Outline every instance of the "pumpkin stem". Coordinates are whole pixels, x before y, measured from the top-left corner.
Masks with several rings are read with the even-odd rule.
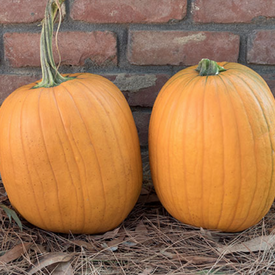
[[[217,62],[207,59],[202,59],[199,63],[197,69],[196,67],[196,71],[198,71],[200,76],[205,76],[216,75],[220,73],[221,72],[226,71],[223,67],[218,65]]]
[[[53,56],[52,41],[54,21],[58,10],[60,13],[60,7],[65,0],[49,0],[47,4],[45,12],[45,16],[42,22],[42,29],[40,39],[40,55],[42,74],[42,80],[36,85],[32,88],[37,88],[44,87],[46,88],[56,86],[68,80],[73,79],[72,77],[65,77],[60,74],[55,64]]]

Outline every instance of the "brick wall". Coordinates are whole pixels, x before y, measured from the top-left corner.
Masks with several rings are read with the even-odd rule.
[[[62,60],[60,71],[65,73],[84,72],[92,72],[106,76],[122,90],[132,109],[139,133],[142,147],[147,145],[147,131],[151,108],[157,94],[162,86],[173,74],[189,65],[197,64],[200,59],[205,57],[220,61],[230,61],[239,62],[252,68],[262,75],[275,93],[275,0],[255,1],[231,0],[92,0],[66,0],[66,14],[59,35],[59,48],[61,52]],[[35,1],[31,0],[0,0],[0,103],[16,88],[40,78],[39,57],[39,36],[41,28],[38,24],[43,17],[46,0]],[[57,61],[58,56],[55,51]]]

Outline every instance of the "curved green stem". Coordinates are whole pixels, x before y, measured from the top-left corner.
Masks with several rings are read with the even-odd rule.
[[[198,71],[200,76],[205,76],[216,75],[220,73],[221,72],[226,71],[223,67],[218,65],[217,62],[207,59],[202,59],[199,63],[197,69],[196,67],[196,71]]]
[[[54,61],[53,54],[52,44],[53,30],[54,22],[56,15],[59,10],[59,8],[65,0],[49,0],[46,7],[44,20],[42,22],[42,28],[40,40],[40,55],[42,74],[42,80],[37,85],[32,88],[47,87],[45,88],[56,86],[64,82],[73,78],[69,77],[65,77],[61,75],[58,71]],[[59,5],[57,5],[56,1],[59,1]]]

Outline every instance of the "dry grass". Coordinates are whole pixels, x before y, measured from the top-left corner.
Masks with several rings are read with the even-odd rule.
[[[144,185],[139,201],[129,216],[119,228],[101,235],[77,235],[57,234],[39,229],[22,220],[23,224],[23,231],[20,231],[15,223],[10,223],[4,212],[0,212],[0,241],[1,249],[0,256],[0,274],[76,274],[138,274],[142,275],[157,274],[275,274],[275,256],[273,232],[275,225],[275,204],[267,216],[257,225],[241,233],[231,234],[227,233],[213,232],[185,225],[172,218],[164,209],[159,202],[154,192],[148,171],[148,164],[145,164],[144,169],[145,174]],[[0,203],[9,204],[4,188],[0,184]],[[233,249],[237,252],[230,253],[224,247]]]

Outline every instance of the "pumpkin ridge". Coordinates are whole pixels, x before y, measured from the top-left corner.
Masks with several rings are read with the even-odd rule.
[[[100,89],[110,96],[116,103],[126,121],[129,128],[130,128],[131,123],[128,121],[127,116],[121,105],[114,96],[109,90],[106,84],[105,83],[101,83],[100,87],[97,88]],[[113,125],[111,117],[107,111],[106,108],[99,98],[96,94],[97,93],[92,93],[93,96],[104,110],[109,120],[114,133],[117,133],[116,132]],[[122,154],[122,152],[120,146],[117,146],[119,150],[121,159],[123,159]],[[124,207],[121,206],[123,212],[125,208],[127,202],[125,197],[124,203]],[[126,174],[126,170],[125,163],[123,163],[123,168],[125,176]],[[119,141],[116,134],[114,134],[115,138],[118,145],[119,145]],[[87,88],[87,90],[89,90],[87,86],[83,82],[77,81]],[[131,175],[130,179],[131,179],[131,186],[134,186],[133,182],[133,178]],[[101,97],[105,99],[104,93],[100,93]],[[139,159],[138,161],[137,155],[135,161],[138,166]],[[132,147],[132,142],[130,142],[128,146]],[[126,194],[128,189],[128,185],[126,185]],[[130,169],[132,175],[133,175],[133,169]],[[122,216],[124,217],[127,213],[125,212]],[[125,100],[124,96],[120,97],[124,100]],[[132,136],[132,131],[130,131],[130,132]],[[122,213],[119,210],[118,213]],[[136,200],[138,199],[137,197]]]
[[[105,194],[106,193],[106,189],[104,183],[102,175],[102,170],[98,156],[98,153],[97,153],[93,142],[89,131],[84,119],[71,93],[67,90],[70,96],[76,107],[78,113],[85,126],[86,132],[87,132],[87,136],[89,137],[91,145],[92,145],[95,157],[97,161],[101,182],[101,184],[103,192],[102,192],[104,200],[104,205],[103,209],[104,209],[102,217],[102,220],[104,220],[106,212],[106,206],[107,202]],[[85,84],[80,81],[75,81],[75,83],[81,84],[88,90],[90,90]],[[90,99],[85,95],[87,94],[83,93],[87,98],[90,102]],[[85,226],[85,224],[83,221],[83,226]],[[84,199],[84,194],[83,197]]]
[[[119,108],[123,114],[124,117],[126,122],[127,122],[129,129],[131,126],[131,122],[126,118],[128,117],[125,113],[125,108],[122,108],[121,104],[118,102],[116,97],[111,93],[110,92],[107,88],[104,88],[102,87],[106,85],[101,85],[101,87],[100,88],[104,90],[104,91],[110,95],[117,104]],[[138,155],[136,155],[136,163],[139,163],[140,162],[138,157]],[[132,131],[130,131],[130,133],[132,136],[133,139],[134,137]],[[122,95],[123,96],[123,100],[126,100],[124,96]],[[129,106],[128,109],[130,110]],[[112,126],[113,128],[113,125]]]
[[[25,159],[27,172],[30,183],[32,183],[31,174],[29,168],[28,162],[27,160],[25,147],[23,141],[22,127],[20,127],[20,134],[21,138],[20,139],[22,148],[22,152],[24,156]],[[38,207],[39,203],[37,200],[37,197],[34,191],[33,184],[29,184],[34,195],[34,199],[37,211],[37,212],[39,215],[40,219],[45,227],[46,229],[48,228],[46,223],[44,222],[43,217],[40,212],[40,208]],[[23,117],[22,113],[23,111],[23,107],[26,101],[26,99],[32,95],[31,93],[28,93],[24,99],[24,100],[21,105],[20,118],[20,123],[22,126],[22,121],[23,121],[22,117]],[[42,190],[44,190],[43,185],[40,186],[42,186]],[[40,91],[39,95],[40,95],[42,91]],[[40,181],[40,177],[38,177],[39,179]],[[35,170],[37,171],[36,168]],[[39,97],[38,98],[39,100]]]
[[[44,222],[43,215],[41,215],[39,205],[36,194],[35,194],[32,182],[31,175],[27,159],[26,152],[23,140],[22,127],[20,127],[20,132],[21,140],[20,138],[22,149],[22,151],[26,161],[25,160],[29,179],[31,184],[30,184],[32,191],[34,195],[36,208],[40,218],[40,222],[41,220],[46,229],[48,228],[46,223]],[[23,103],[22,101],[20,116],[20,124],[21,126],[23,121],[22,117],[23,117],[22,113],[24,108],[23,107],[26,101],[26,99],[32,95],[31,93],[28,93],[24,99]],[[42,190],[44,190],[43,185],[42,183],[41,186]],[[41,181],[40,177],[38,175],[39,180]],[[41,93],[43,91],[40,91],[40,95]],[[38,171],[35,168],[36,172]],[[45,202],[45,199],[43,195],[44,200]]]
[[[12,112],[10,117],[9,124],[9,141],[10,155],[13,156],[11,148],[12,148],[11,135],[10,133],[11,129],[12,119],[14,112]],[[27,93],[22,103],[23,104],[20,104],[21,109],[20,114],[20,120],[22,120],[22,112],[24,103],[26,99],[26,98],[30,96],[30,93]],[[45,227],[45,224],[42,218],[42,216],[39,210],[37,200],[35,195],[35,202],[37,211]],[[11,157],[12,162],[13,178],[15,182],[15,171],[14,166],[15,168],[13,157]],[[15,193],[18,194],[19,203],[21,206],[22,202],[22,198],[18,192]],[[28,165],[26,165],[28,170],[28,175],[30,182],[31,182],[30,173],[28,167]],[[17,108],[18,104],[16,103],[15,102],[13,109]],[[22,146],[21,144],[22,148],[23,148],[23,140],[21,137],[20,141],[21,139]],[[22,132],[20,128],[20,136],[22,137]],[[25,156],[25,150],[23,149],[24,154]],[[35,194],[32,188],[33,194]],[[32,185],[31,183],[31,187],[33,186]],[[47,226],[46,227],[47,229]]]
[[[160,125],[162,120],[165,113],[166,108],[164,108],[170,105],[168,104],[170,101],[174,101],[175,94],[174,94],[171,92],[165,102],[166,104],[162,109],[162,114],[158,117],[160,117],[158,125],[158,129],[156,135],[158,141],[161,137],[160,130],[161,129]],[[159,153],[159,148],[156,146],[160,142],[155,142],[155,147],[156,147],[155,151],[157,156]],[[171,189],[171,185],[169,186],[170,200],[173,198],[173,193]],[[153,169],[155,170],[154,174],[158,177],[159,173],[158,172],[158,165],[155,166],[157,167]],[[188,202],[188,201],[186,198],[186,208],[189,209]],[[186,197],[187,198],[187,188],[185,185],[185,189]],[[166,88],[169,88],[169,86],[172,85],[174,81],[170,83],[170,85],[166,86]],[[187,84],[188,84],[194,79],[192,79],[183,87],[187,87]],[[181,97],[183,93],[179,93],[178,97],[180,98]],[[181,85],[183,83],[179,82],[177,86],[177,87]],[[181,213],[176,209],[178,213],[179,216],[181,216]],[[191,218],[192,218],[189,210],[188,209],[188,213]],[[178,99],[177,104],[181,103],[180,102]],[[157,194],[159,195],[157,196],[161,195],[161,199],[162,198],[162,194]],[[186,134],[183,134],[183,141],[184,139],[184,135]],[[159,159],[161,158],[157,157],[155,158]],[[185,171],[186,169],[183,167]],[[159,181],[158,178],[157,179],[157,181]],[[185,176],[185,172],[184,173]]]
[[[104,105],[99,98],[95,93],[92,93],[93,97],[96,98],[97,101],[103,109],[106,115],[107,116],[109,121],[112,122],[111,118]],[[81,84],[87,88],[87,90],[90,90],[83,82],[77,81],[80,85]],[[120,146],[117,146],[119,150],[121,159],[122,159],[122,154]],[[124,174],[126,174],[125,164],[123,162],[123,166]],[[121,206],[122,209],[125,209],[126,203],[126,198],[124,201],[124,207]],[[110,123],[114,133],[116,133],[114,127],[113,128],[113,123]],[[119,145],[118,139],[116,134],[115,137],[117,145]],[[108,89],[103,89],[106,92],[111,95],[108,91]],[[126,184],[126,194],[127,192],[128,187]],[[105,100],[103,93],[101,93],[101,95]],[[102,89],[102,87],[102,86],[99,88],[97,89]],[[119,107],[119,104],[120,103],[116,102],[118,105]],[[89,97],[88,98],[87,96],[88,100],[90,100]],[[119,210],[118,213],[121,213]],[[124,113],[123,114],[125,117]],[[132,181],[132,176],[131,179]],[[120,198],[122,197],[121,195]]]
[[[169,185],[169,189],[171,196],[170,194],[170,199],[174,198],[174,205],[175,203],[175,197],[172,196],[173,193],[172,186],[170,183],[172,182],[172,173],[169,173],[168,178],[169,178],[168,187]],[[173,144],[171,142],[171,128],[172,124],[171,122],[168,126],[167,134],[168,132],[169,134],[168,133],[167,143],[169,147],[169,144]],[[171,167],[170,161],[169,161],[167,163],[167,170],[170,171]],[[169,151],[167,149],[167,155],[168,153],[167,159],[169,160]],[[177,108],[177,106],[175,106],[175,111]]]
[[[173,80],[172,78],[170,83],[170,80],[169,83],[165,83],[158,95],[155,101],[157,105],[158,103],[161,99],[162,98],[162,94],[164,94],[166,89],[179,79],[183,77],[184,76],[192,75],[193,73],[192,71],[187,73],[182,74],[180,70],[176,75],[173,76]]]
[[[185,145],[186,141],[186,135],[187,130],[186,127],[188,116],[189,110],[189,106],[188,104],[186,109],[185,107],[185,112],[184,116],[183,125],[184,125],[183,130],[184,132],[182,138],[182,143]],[[194,87],[197,83],[196,79],[192,78],[194,79],[192,79],[186,83],[185,88],[189,93],[187,99],[188,103],[190,100],[190,99],[192,96],[193,95],[191,87]],[[188,186],[187,184],[184,184],[185,192],[186,196],[185,200],[186,202],[186,206],[188,210],[188,214],[192,221],[194,222],[194,219],[192,215],[191,214],[190,208],[190,204],[188,201]],[[187,182],[186,177],[186,162],[187,162],[185,153],[183,153],[184,157],[183,156],[184,170],[184,181],[185,183]],[[179,104],[181,101],[182,100],[178,100]],[[183,146],[184,151],[186,146]],[[169,104],[166,105],[169,106]],[[189,90],[188,88],[189,85]]]
[[[188,81],[184,87],[188,92],[190,94],[186,95],[187,97],[187,103],[193,95],[194,96],[193,90],[196,90],[191,88],[194,87],[198,84],[197,79],[192,79],[192,81]],[[182,140],[182,142],[186,143],[186,126],[188,123],[188,119],[191,117],[187,114],[189,114],[189,106],[187,106],[186,111],[184,117],[185,118],[183,123],[184,127],[184,132]],[[188,201],[188,187],[189,187],[186,183],[185,185],[186,201],[186,205],[188,210],[189,216],[194,222],[194,216],[190,213],[192,213],[190,206],[189,208],[190,203]],[[183,159],[184,167],[184,182],[188,182],[186,178],[186,168],[187,164],[186,164],[188,161],[186,157],[186,154],[184,154],[184,161]],[[181,100],[180,99],[183,95],[182,91],[180,94],[179,92],[179,100],[177,100],[180,104]],[[180,215],[181,216],[182,216],[181,212]],[[166,105],[169,106],[169,104]],[[170,125],[172,125],[171,122]],[[185,146],[182,147],[185,148]]]
[[[189,100],[192,95],[193,95],[192,90],[189,86],[188,88],[189,84],[191,86],[192,84],[195,85],[196,83],[196,81],[194,81],[194,83],[190,83],[193,81],[188,81],[184,87],[189,93],[188,98]],[[175,95],[171,96],[173,101],[176,101],[175,110],[179,108],[180,107],[179,105],[181,101],[182,100],[175,100],[176,93]],[[193,220],[193,216],[190,213],[190,207],[188,206],[189,204],[187,199],[186,197],[186,207],[188,210],[189,218],[190,216]],[[186,126],[184,127],[184,131],[185,133],[183,135],[182,141],[183,143],[186,139],[185,138],[186,130]],[[170,183],[171,197],[171,198],[173,197],[172,194],[174,194],[176,192],[172,190],[172,186]],[[188,116],[188,112],[189,108],[186,108],[186,112],[184,116],[187,120]],[[178,99],[180,99],[184,94],[185,93],[179,92],[178,95]],[[187,198],[188,187],[186,184],[185,187],[185,192]],[[185,174],[186,169],[184,168],[184,180],[186,183],[186,172]],[[184,162],[183,160],[184,166],[185,168],[186,166],[186,157],[184,157]],[[173,123],[169,123],[169,127],[171,128],[172,124]],[[180,217],[182,216],[181,212],[178,212]],[[167,104],[166,106],[170,106],[168,103],[170,101],[167,101]],[[175,111],[174,111],[172,119],[175,115]],[[171,132],[169,129],[167,132]],[[162,135],[158,134],[159,137]],[[186,125],[186,123],[182,123],[185,125]],[[164,112],[163,113],[164,115]]]
[[[121,149],[119,145],[119,141],[117,136],[116,133],[111,116],[110,115],[107,111],[105,106],[104,106],[99,98],[95,95],[95,96],[100,104],[104,110],[104,111],[110,122],[112,129],[115,134],[115,138],[120,155],[120,159],[122,160],[123,159],[123,155]],[[125,175],[127,174],[125,164],[125,162],[123,162],[123,170]],[[130,169],[131,173],[131,178],[130,176],[131,182],[131,187],[133,184],[133,179],[132,177],[133,173],[132,169]],[[125,209],[127,201],[126,202],[126,198],[124,198],[124,204],[123,208],[121,205],[122,211]],[[101,88],[104,86],[102,86],[98,89],[102,89],[106,92],[111,96],[112,96],[107,89]],[[123,112],[122,108],[120,108],[120,104],[115,100],[120,109],[122,112],[124,117],[126,117],[124,112]],[[126,194],[127,193],[128,188],[128,185],[125,185]],[[100,95],[105,99],[106,99],[103,93]],[[118,190],[119,194],[121,193],[118,187]],[[123,196],[119,195],[120,198],[123,198]],[[117,211],[120,213],[121,213],[121,211]],[[128,122],[127,120],[127,124],[129,125]],[[122,216],[124,216],[123,214]]]
[[[219,77],[224,85],[225,90],[226,90],[228,95],[227,97],[231,105],[231,108],[233,112],[235,120],[235,122],[238,134],[238,143],[240,159],[241,159],[241,151],[240,134],[239,125],[235,110],[234,105],[232,102],[232,100],[227,86],[224,80],[225,77],[222,77],[220,74]],[[238,192],[237,207],[234,208],[234,211],[232,217],[231,222],[229,222],[227,228],[224,229],[227,230],[230,228],[234,220],[237,213],[239,203],[240,199],[241,189],[241,183],[238,187]],[[240,181],[242,178],[242,173],[241,175],[242,167],[242,161],[239,162],[240,166]],[[231,83],[234,88],[234,92],[236,92],[236,90],[235,86]],[[220,223],[220,221],[219,220],[218,227]],[[224,205],[224,201],[223,199],[223,203]],[[222,217],[222,213],[221,211],[221,215]],[[227,77],[226,79],[228,79]]]
[[[224,131],[224,123],[222,117],[222,115],[220,115],[220,120],[222,131],[222,145],[221,147],[223,151],[222,155],[223,169],[223,174],[222,195],[222,199],[221,208],[218,220],[217,221],[216,228],[218,227],[220,220],[221,222],[222,213],[224,210],[224,206],[225,188],[224,184],[225,180],[225,153],[224,146],[225,142],[224,137],[225,136]],[[222,114],[222,109],[221,102],[219,94],[219,90],[217,86],[217,82],[215,80],[216,96],[217,100],[219,104],[218,103],[219,109],[219,113]],[[218,77],[222,78],[223,77],[219,74],[218,73]],[[209,199],[210,201],[210,198]],[[209,214],[208,215],[209,217]]]
[[[270,126],[265,113],[261,104],[250,85],[241,77],[238,75],[234,74],[235,77],[237,77],[242,80],[242,81],[249,89],[253,95],[254,98],[257,102],[260,107],[262,114],[267,126],[269,135],[270,147],[273,149],[270,133]],[[272,186],[273,172],[274,162],[272,152],[271,154],[271,161],[272,165],[271,166],[272,168],[271,173],[271,177],[269,187],[269,191],[266,193],[269,194]],[[255,215],[255,221],[259,221],[260,220],[259,217],[263,215],[261,214],[264,212],[266,212],[268,202],[267,198],[265,201],[265,205],[259,215]],[[258,185],[258,180],[257,183]]]
[[[201,182],[202,180],[201,188],[201,192],[202,196],[201,201],[202,201],[201,206],[201,215],[202,227],[206,226],[205,225],[205,221],[203,213],[204,203],[203,204],[204,198],[204,184],[203,177],[204,179],[205,161],[205,154],[204,150],[205,140],[205,121],[203,118],[202,123],[201,129],[202,137],[202,148],[201,167]],[[205,113],[205,107],[206,101],[205,103],[206,91],[207,91],[206,87],[208,80],[208,76],[206,76],[205,81],[203,95],[202,104],[202,108],[201,112],[204,117]]]
[[[258,79],[256,80],[258,81],[266,87],[268,88],[270,96],[271,94],[272,96],[272,98],[271,96],[272,100],[274,103],[275,99],[269,87],[264,80],[260,75],[256,75],[252,70],[248,70],[248,74],[254,78]],[[271,103],[270,98],[270,97],[267,97],[266,94],[266,92],[262,93],[266,96],[264,97],[270,102],[268,103]],[[241,69],[237,69],[240,70],[238,71],[245,72],[244,70],[240,68]],[[256,82],[255,83],[256,85]]]
[[[77,163],[75,154],[74,153],[73,146],[67,133],[67,131],[64,122],[58,102],[57,97],[56,99],[55,89],[53,89],[53,93],[52,93],[55,105],[60,118],[60,121],[62,125],[64,132],[69,144],[70,144],[71,152],[73,156],[75,161],[75,165],[77,168],[79,176],[79,179],[81,179],[81,175],[80,171],[79,166]],[[72,185],[73,186],[75,190],[75,194],[77,194],[77,189],[74,183],[74,181],[71,175],[70,169],[69,166],[65,152],[65,150],[61,142],[60,143],[64,153],[64,158],[66,161],[67,170],[68,170],[70,177]],[[85,225],[85,212],[86,212],[85,208],[85,204],[83,204],[83,225]],[[83,200],[84,202],[84,197],[82,188],[81,187],[81,192]],[[79,204],[79,201],[77,195],[75,196],[76,198],[77,204]],[[83,164],[84,162],[83,158],[81,154],[78,154],[81,156],[82,162]],[[69,93],[67,89],[63,86],[67,93]],[[59,135],[57,132],[57,137],[58,135],[60,142],[61,140]],[[86,175],[86,168],[84,164],[85,174]],[[76,212],[77,214],[74,216],[78,217],[79,214]],[[78,209],[78,207],[75,207],[75,209]],[[78,148],[77,151],[79,151]],[[86,180],[86,176],[85,177]]]
[[[59,201],[59,195],[60,191],[58,187],[56,175],[53,168],[51,163],[49,159],[49,155],[45,140],[45,136],[44,132],[42,128],[41,111],[41,94],[43,91],[43,87],[40,91],[38,98],[38,106],[37,104],[38,109],[38,113],[40,129],[42,139],[45,150],[47,157],[49,166],[52,172],[54,180],[55,180],[56,190],[57,195],[58,207],[60,217],[61,225],[63,229],[61,230],[64,230],[64,222],[63,222],[61,209]],[[52,90],[53,90],[53,88],[49,88]]]
[[[253,141],[254,147],[253,145],[255,161],[255,162],[257,166],[257,155],[255,151],[255,137],[253,129],[251,125],[251,121],[250,121],[246,106],[245,105],[242,97],[239,93],[238,89],[235,86],[230,79],[231,78],[226,78],[228,82],[230,82],[233,87],[234,87],[234,91],[238,96],[246,113],[248,123],[249,123],[250,128],[252,135]],[[254,189],[254,190],[251,202],[249,207],[248,208],[247,213],[248,213],[245,219],[244,220],[236,229],[237,230],[242,227],[242,226],[247,220],[253,204],[254,200],[254,199],[258,185],[258,180],[256,180],[256,185]],[[258,171],[256,168],[256,179],[258,178]],[[235,217],[236,216],[234,216],[233,221]],[[225,85],[226,87],[226,84]]]

